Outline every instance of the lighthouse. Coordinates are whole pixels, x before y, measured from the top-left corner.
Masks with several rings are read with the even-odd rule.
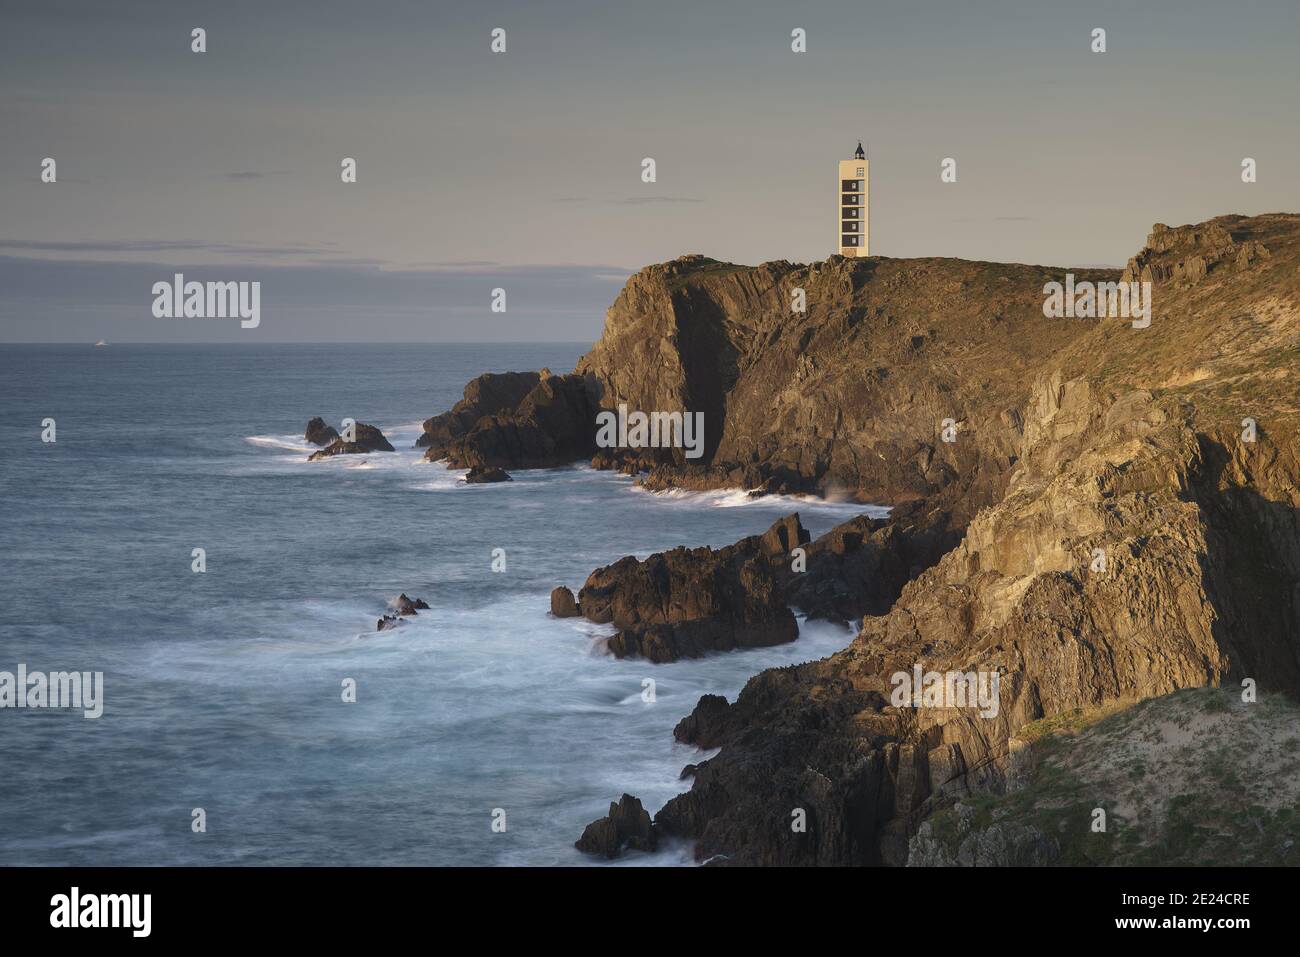
[[[869,164],[860,141],[852,159],[838,161],[839,197],[838,251],[840,255],[851,257],[867,256],[869,247]]]

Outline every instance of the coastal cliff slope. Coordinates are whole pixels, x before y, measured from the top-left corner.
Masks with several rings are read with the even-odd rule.
[[[815,492],[896,506],[895,540],[924,535],[945,543],[909,575],[886,612],[867,615],[850,647],[826,660],[759,673],[732,703],[708,695],[676,731],[679,740],[722,750],[696,767],[691,788],[658,811],[656,830],[694,841],[699,859],[732,864],[905,864],[923,822],[962,795],[1002,793],[1025,729],[1060,715],[1205,686],[1251,686],[1260,697],[1300,691],[1300,215],[1274,214],[1170,228],[1158,224],[1123,272],[931,259],[831,259],[811,266],[781,262],[745,268],[692,255],[633,275],[609,311],[600,342],[547,394],[583,397],[566,407],[703,411],[706,454],[694,462],[669,449],[632,457],[651,488],[739,487],[769,492]],[[1065,281],[1068,270],[1076,283],[1127,280],[1152,283],[1152,322],[1044,317],[1044,284]],[[996,672],[1001,680],[996,715],[967,708],[894,707],[891,676],[916,669]],[[496,412],[458,438],[461,451],[499,447],[501,429],[530,429],[528,409],[519,422]],[[791,829],[798,809],[807,817],[806,831]]]
[[[905,587],[888,614],[866,618],[851,647],[827,660],[756,675],[732,705],[704,702],[682,737],[723,749],[697,769],[691,791],[669,802],[656,818],[666,831],[696,839],[700,858],[733,863],[907,863],[910,841],[931,811],[961,793],[999,793],[1024,726],[1076,709],[1167,694],[1181,688],[1251,682],[1261,695],[1300,692],[1300,464],[1296,444],[1300,404],[1300,217],[1267,216],[1155,231],[1126,272],[1153,282],[1154,316],[1149,329],[1119,320],[1024,319],[1041,352],[967,320],[965,353],[982,361],[948,366],[943,397],[970,397],[956,445],[970,448],[944,460],[957,474],[932,495],[959,488],[966,500],[950,506],[971,517],[960,544]],[[894,708],[889,677],[919,666],[928,671],[997,671],[1001,676],[999,713],[987,718],[970,708]],[[792,833],[789,819],[801,807],[811,823],[806,834]],[[954,329],[946,309],[932,323]],[[926,384],[909,382],[900,392],[925,392]]]

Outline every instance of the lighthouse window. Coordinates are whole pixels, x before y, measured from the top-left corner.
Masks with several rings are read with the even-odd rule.
[[[845,247],[854,247],[858,246],[859,237],[855,235],[846,235],[842,235],[842,240],[841,245]]]
[[[860,178],[865,178],[865,168],[859,167],[856,171],[856,175]]]
[[[848,234],[849,233],[855,233],[859,232],[860,223],[846,221],[842,223],[842,233]]]
[[[860,182],[857,180],[842,180],[842,192],[850,192],[860,190]]]
[[[860,211],[855,208],[846,208],[842,210],[843,218],[847,220],[850,219],[858,219],[860,215]]]

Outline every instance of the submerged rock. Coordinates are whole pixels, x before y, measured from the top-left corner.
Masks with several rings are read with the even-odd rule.
[[[412,600],[404,593],[397,598],[393,604],[397,611],[397,614],[401,617],[407,617],[416,615],[418,610],[426,610],[430,607],[424,600],[417,598]]]
[[[465,482],[472,484],[506,482],[512,481],[512,477],[504,470],[498,467],[475,466],[470,469],[465,478]]]

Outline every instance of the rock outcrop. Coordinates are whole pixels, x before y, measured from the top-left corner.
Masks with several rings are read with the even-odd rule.
[[[644,809],[639,799],[625,793],[616,804],[611,802],[608,815],[589,824],[574,846],[580,851],[610,859],[618,857],[626,850],[654,851],[657,846],[657,836],[649,814]]]
[[[308,423],[305,432],[305,439],[312,444],[323,447],[328,445],[339,438],[338,432],[331,426],[327,425],[321,417],[314,417]]]
[[[783,520],[763,537],[756,536],[720,550],[682,547],[641,560],[630,556],[591,574],[577,596],[583,616],[597,623],[613,623],[619,630],[608,642],[610,651],[618,657],[644,657],[659,663],[742,647],[757,647],[793,641],[798,635],[794,616],[780,599],[772,561],[785,557],[787,541],[807,541],[807,535],[793,515],[791,520]],[[785,537],[777,536],[777,526]]]
[[[449,410],[424,421],[422,435],[417,439],[416,446],[443,451],[451,442],[464,436],[484,417],[513,411],[538,384],[540,376],[535,372],[484,373],[465,385],[462,399]],[[443,456],[439,451],[434,460]]]
[[[555,467],[591,457],[596,453],[595,422],[599,385],[593,377],[573,374],[563,376],[528,373],[494,389],[489,403],[485,386],[471,403],[471,384],[466,389],[466,398],[456,408],[425,423],[426,461],[445,460],[449,468],[510,469]],[[507,404],[535,376],[536,380],[516,404]],[[481,410],[492,408],[469,424],[465,423]]]
[[[554,617],[561,618],[577,617],[580,613],[575,597],[569,588],[562,586],[556,588],[551,592],[550,601],[551,612]]]
[[[348,441],[342,436],[337,434],[325,447],[311,454],[308,460],[313,461],[340,454],[356,454],[376,452],[394,452],[394,448],[379,428],[368,424],[356,423],[354,427],[354,441]],[[312,421],[319,422],[319,418]]]

